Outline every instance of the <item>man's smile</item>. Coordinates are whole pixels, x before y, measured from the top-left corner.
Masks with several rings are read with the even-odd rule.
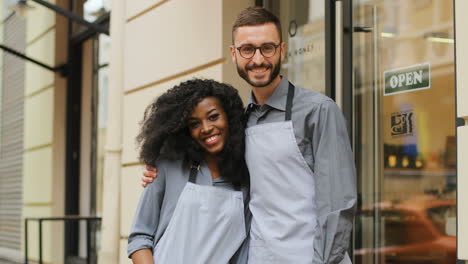
[[[268,70],[268,68],[263,67],[261,68],[255,68],[251,69],[252,72],[257,73],[262,73]]]

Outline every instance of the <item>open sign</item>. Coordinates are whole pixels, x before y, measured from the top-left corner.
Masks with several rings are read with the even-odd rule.
[[[384,91],[384,95],[388,95],[401,93],[415,91],[430,88],[430,63],[425,63],[407,67],[390,70],[384,72],[384,78],[385,84]]]

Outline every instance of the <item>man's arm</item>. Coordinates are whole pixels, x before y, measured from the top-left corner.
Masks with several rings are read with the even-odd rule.
[[[325,101],[320,107],[315,125],[312,142],[315,161],[314,165],[315,183],[315,194],[316,206],[318,213],[317,222],[317,231],[314,243],[314,264],[331,263],[340,263],[343,259],[348,248],[351,234],[356,203],[356,182],[355,165],[344,118],[338,106],[332,101]]]

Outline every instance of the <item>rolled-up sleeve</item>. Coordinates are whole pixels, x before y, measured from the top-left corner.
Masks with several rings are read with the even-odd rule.
[[[127,252],[129,259],[135,251],[148,248],[152,250],[153,248],[156,231],[158,227],[162,202],[164,197],[166,177],[164,167],[157,163],[158,173],[158,177],[153,183],[148,185],[143,191],[140,198],[136,212],[134,216],[133,223],[129,234]]]
[[[341,263],[349,246],[354,214],[356,203],[356,179],[355,166],[345,121],[341,111],[333,101],[325,101],[320,106],[314,118],[312,142],[315,162],[313,170],[315,175],[315,197],[318,215],[317,220],[317,230],[314,245],[314,264],[325,263]]]

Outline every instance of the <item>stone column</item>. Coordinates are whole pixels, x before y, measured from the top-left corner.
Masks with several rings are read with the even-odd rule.
[[[122,139],[122,119],[123,97],[123,58],[125,31],[125,1],[112,1],[110,32],[111,40],[110,71],[108,113],[108,123],[107,138],[105,154],[103,197],[103,210],[102,229],[101,248],[98,261],[99,264],[114,264],[119,262],[120,220],[120,191],[121,169]]]

